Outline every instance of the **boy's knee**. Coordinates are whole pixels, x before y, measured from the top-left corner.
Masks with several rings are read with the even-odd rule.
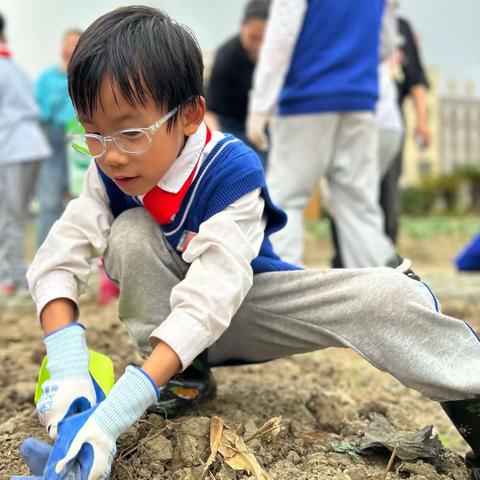
[[[108,253],[116,256],[126,253],[133,255],[138,251],[145,252],[145,247],[152,242],[152,237],[159,228],[159,227],[145,209],[141,208],[133,208],[125,211],[118,216],[113,222],[108,240]]]
[[[372,288],[372,293],[378,300],[376,308],[382,308],[386,309],[391,313],[402,311],[409,305],[416,304],[420,304],[428,308],[435,309],[435,301],[433,295],[422,282],[411,278],[396,270],[388,267],[372,270],[372,274],[375,279],[370,283]]]

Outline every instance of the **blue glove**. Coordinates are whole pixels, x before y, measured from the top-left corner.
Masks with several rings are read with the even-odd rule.
[[[22,444],[20,448],[21,455],[25,463],[33,474],[38,476],[42,476],[52,449],[52,446],[47,443],[35,438],[27,438]]]
[[[9,480],[44,480],[43,476],[50,454],[52,450],[52,446],[47,443],[35,438],[27,438],[21,445],[20,449],[22,457],[34,476],[14,476]],[[65,480],[81,480],[80,464],[74,464],[71,470],[70,469],[64,479]]]
[[[50,379],[42,385],[42,394],[37,405],[37,412],[40,422],[47,428],[50,438],[55,439],[57,435],[57,427],[59,422],[70,415],[89,409],[100,400],[93,381],[89,371],[89,353],[86,342],[84,327],[78,323],[74,323],[59,329],[48,335],[44,339],[47,351]]]
[[[147,408],[158,400],[159,391],[150,376],[141,369],[129,366],[122,377],[117,382],[105,400],[96,406],[79,414],[68,417],[59,424],[59,433],[46,467],[44,476],[45,480],[63,480],[65,472],[69,471],[76,460],[80,466],[82,480],[96,480],[109,478],[111,467],[116,451],[116,439],[139,419]]]

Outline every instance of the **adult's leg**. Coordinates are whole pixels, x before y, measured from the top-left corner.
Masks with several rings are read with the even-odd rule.
[[[398,194],[397,190],[398,176],[393,185],[391,180],[385,178],[387,173],[393,166],[401,146],[403,136],[401,132],[394,130],[387,130],[379,128],[378,132],[379,136],[378,148],[380,173],[382,177],[380,188],[380,205],[383,211],[385,218],[385,232],[392,240],[395,244],[395,238],[389,233],[395,231],[398,219]],[[328,214],[328,219],[330,224],[334,254],[332,258],[332,268],[340,268],[344,267],[344,263],[340,253],[340,248],[337,227],[332,217]]]
[[[399,181],[402,169],[403,147],[401,143],[400,148],[395,157],[393,162],[384,174],[381,181],[380,192],[380,204],[384,213],[385,221],[385,232],[394,244],[397,242],[400,212]]]
[[[312,194],[320,179],[325,174],[332,155],[332,146],[335,140],[339,119],[339,114],[317,114],[313,115],[298,115],[275,117],[271,123],[271,149],[268,161],[267,183],[273,202],[285,210],[288,216],[288,223],[282,230],[271,236],[275,252],[288,262],[295,264],[302,264],[303,250],[303,224],[304,210],[310,199]]]
[[[373,114],[366,112],[342,114],[332,160],[327,177],[330,193],[330,209],[337,226],[342,260],[347,268],[369,267],[386,265],[394,255],[393,245],[384,233],[383,216],[379,204],[379,181],[377,125]]]
[[[25,287],[26,262],[25,253],[25,231],[26,223],[29,213],[28,209],[40,163],[39,160],[8,165],[2,167],[0,175],[0,229],[1,233],[0,248],[0,263],[2,272],[0,276],[0,281],[13,283],[17,287]]]

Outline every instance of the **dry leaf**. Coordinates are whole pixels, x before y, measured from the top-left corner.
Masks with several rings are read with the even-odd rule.
[[[211,418],[210,425],[210,446],[211,452],[205,464],[204,469],[202,475],[202,479],[210,466],[213,462],[215,460],[222,437],[224,426],[223,420],[215,416]]]
[[[227,426],[223,422],[219,417],[212,417],[210,425],[210,444],[211,452],[205,464],[202,476],[202,480],[218,453],[225,463],[235,470],[245,471],[249,474],[253,474],[256,480],[273,480],[259,464],[254,454],[246,445],[242,438],[237,435]],[[259,429],[253,437],[279,431],[280,419],[275,418],[270,420]]]
[[[245,440],[246,443],[256,438],[269,434],[271,434],[273,440],[276,438],[280,432],[281,426],[281,417],[273,417],[262,425],[254,434]]]
[[[255,456],[245,444],[243,440],[232,432],[229,430],[226,436],[228,438],[227,443],[234,441],[234,448],[236,453],[233,457],[224,458],[225,463],[235,470],[243,470],[250,474],[254,474],[257,480],[271,480],[271,478],[263,469],[259,464]],[[219,448],[219,452],[221,453],[221,448]],[[231,449],[227,446],[229,451]]]

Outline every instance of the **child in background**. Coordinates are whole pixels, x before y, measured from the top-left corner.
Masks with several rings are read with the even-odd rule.
[[[259,362],[333,346],[351,348],[373,365],[441,404],[473,450],[466,461],[480,480],[480,342],[472,329],[464,322],[440,313],[436,298],[403,262],[401,270],[385,268],[304,270],[284,262],[274,253],[268,237],[286,224],[286,215],[271,203],[259,158],[235,137],[209,130],[203,121],[205,110],[202,55],[192,33],[159,10],[138,5],[114,10],[95,21],[81,37],[69,67],[69,90],[78,115],[87,133],[77,139],[75,149],[93,157],[81,196],[71,202],[39,251],[27,275],[45,336],[51,379],[45,383],[37,409],[52,438],[56,438],[59,421],[62,429],[48,463],[46,480],[59,479],[74,459],[84,465],[88,479],[108,478],[116,450],[115,441],[153,405],[169,402],[172,382],[181,382],[196,357],[206,385],[210,380],[208,367],[243,362]],[[103,402],[98,404],[89,372],[85,329],[78,321],[80,315],[78,297],[87,282],[90,258],[103,255],[108,274],[120,284],[119,315],[145,360],[140,368],[129,366]],[[187,398],[192,406],[201,396]]]
[[[20,305],[27,300],[31,304],[25,282],[26,264],[25,252],[26,242],[26,226],[29,213],[29,204],[32,199],[37,176],[42,160],[50,154],[50,149],[39,125],[39,110],[35,100],[31,81],[15,61],[8,47],[4,32],[5,24],[4,18],[0,14],[0,308],[4,306],[10,308]]]

